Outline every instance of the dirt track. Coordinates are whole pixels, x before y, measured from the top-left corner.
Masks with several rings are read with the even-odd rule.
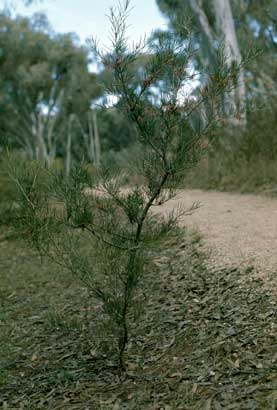
[[[253,266],[259,276],[266,280],[268,277],[269,273],[277,272],[277,200],[260,196],[235,194],[215,192],[208,192],[197,190],[189,190],[180,192],[175,199],[163,205],[162,208],[165,212],[169,210],[178,203],[189,207],[193,202],[198,201],[203,205],[191,215],[187,216],[182,219],[181,223],[188,226],[198,228],[203,235],[205,248],[210,252],[212,265],[222,267],[228,265],[241,265],[246,267]]]

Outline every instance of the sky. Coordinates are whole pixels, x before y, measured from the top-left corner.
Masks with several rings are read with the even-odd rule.
[[[109,22],[107,16],[110,7],[118,4],[117,0],[44,0],[43,2],[27,7],[24,6],[22,1],[18,0],[12,0],[8,3],[12,3],[16,11],[23,15],[29,16],[36,12],[41,11],[45,12],[49,20],[55,31],[60,32],[76,32],[83,44],[88,37],[96,36],[102,44],[109,45]],[[155,29],[160,28],[165,29],[167,25],[166,19],[160,13],[155,0],[131,0],[131,4],[132,10],[128,21],[129,23],[128,35],[131,41],[137,41],[143,36],[149,34]],[[0,0],[0,7],[4,6],[7,0]]]

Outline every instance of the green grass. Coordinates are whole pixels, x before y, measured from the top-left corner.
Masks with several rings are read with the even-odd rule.
[[[260,282],[251,278],[250,273],[231,269],[211,272],[205,266],[205,256],[201,251],[201,240],[186,234],[183,239],[165,243],[162,249],[152,253],[154,264],[149,265],[145,279],[139,295],[143,309],[138,324],[131,329],[132,336],[128,348],[128,371],[126,375],[117,375],[110,337],[101,331],[101,307],[93,303],[87,290],[76,280],[46,260],[42,265],[39,257],[17,241],[0,241],[0,331],[1,335],[0,362],[0,406],[5,409],[104,409],[170,410],[181,409],[277,409],[277,346],[276,297],[262,287]]]

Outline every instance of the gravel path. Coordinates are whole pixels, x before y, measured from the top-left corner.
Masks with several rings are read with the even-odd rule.
[[[203,235],[204,245],[210,254],[211,258],[211,265],[222,267],[228,265],[241,265],[247,267],[254,267],[260,278],[267,279],[270,273],[277,272],[277,200],[260,196],[225,193],[195,190],[181,191],[176,198],[163,205],[161,210],[168,211],[172,209],[178,203],[188,207],[194,202],[199,201],[202,206],[191,214],[193,215],[186,216],[182,219],[181,223],[187,226],[198,228]]]

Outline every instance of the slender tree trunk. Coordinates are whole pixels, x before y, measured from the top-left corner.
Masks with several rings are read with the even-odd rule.
[[[48,153],[47,147],[44,138],[44,125],[42,115],[39,114],[37,120],[37,125],[35,129],[34,128],[35,136],[35,137],[37,141],[37,150],[38,160],[45,163],[48,167],[50,163],[50,159]]]
[[[71,114],[69,118],[68,129],[67,139],[66,154],[66,176],[68,176],[70,172],[71,166],[71,155],[72,137],[72,126],[74,118],[74,114]]]
[[[241,62],[241,55],[236,34],[230,0],[213,0],[214,11],[216,19],[216,32],[210,24],[202,4],[202,0],[189,0],[190,8],[195,15],[198,21],[203,37],[207,42],[206,47],[208,47],[211,51],[202,56],[204,65],[206,65],[210,63],[209,59],[213,57],[215,41],[219,38],[223,38],[226,54],[226,62],[230,68],[233,63],[240,64]],[[237,81],[232,92],[225,93],[224,102],[224,110],[227,115],[233,118],[240,106],[244,107],[246,96],[244,73],[243,68],[240,68]],[[235,124],[245,126],[246,122],[245,114],[239,120],[231,121]]]
[[[198,20],[202,30],[211,46],[212,46],[215,39],[215,37],[212,29],[210,25],[207,17],[204,11],[197,0],[189,0],[191,9],[196,16]]]
[[[223,38],[226,56],[226,62],[230,68],[233,63],[240,64],[242,59],[237,39],[231,6],[229,0],[213,0],[218,32]],[[234,89],[232,92],[225,95],[225,110],[227,114],[234,115],[239,108],[244,106],[246,97],[244,71],[241,66],[237,80],[237,84],[234,84]],[[241,119],[237,121],[242,125],[245,124],[246,120],[245,115],[242,115]]]
[[[48,111],[47,117],[44,120],[45,131],[47,134],[47,141],[49,161],[49,166],[53,162],[56,156],[56,149],[57,143],[55,133],[56,124],[59,116],[58,114],[53,114],[53,110],[55,106],[60,114],[62,106],[64,93],[64,90],[62,89],[56,99],[54,98],[55,92],[55,86],[53,86],[51,90],[51,95],[50,102],[52,99],[52,103]]]
[[[95,154],[95,165],[98,166],[100,165],[101,155],[101,150],[99,132],[98,128],[97,115],[95,109],[92,113],[92,117],[94,134],[94,138]]]
[[[61,90],[57,98],[58,99],[54,99],[55,90],[54,85],[51,90],[51,96],[49,102],[49,107],[48,112],[46,115],[41,112],[31,112],[29,121],[31,124],[30,128],[30,132],[25,138],[25,145],[29,147],[31,142],[27,140],[35,141],[31,144],[34,145],[34,157],[38,160],[44,163],[48,166],[52,163],[56,156],[57,142],[55,131],[56,131],[56,126],[63,99],[64,92],[65,91]],[[38,102],[43,101],[43,95],[41,92],[38,98]],[[53,109],[57,107],[58,110],[57,114],[53,112]]]
[[[88,146],[89,150],[88,154],[93,165],[94,164],[96,163],[96,155],[95,144],[93,128],[93,123],[92,119],[91,114],[92,113],[88,112],[88,119],[89,137]]]

